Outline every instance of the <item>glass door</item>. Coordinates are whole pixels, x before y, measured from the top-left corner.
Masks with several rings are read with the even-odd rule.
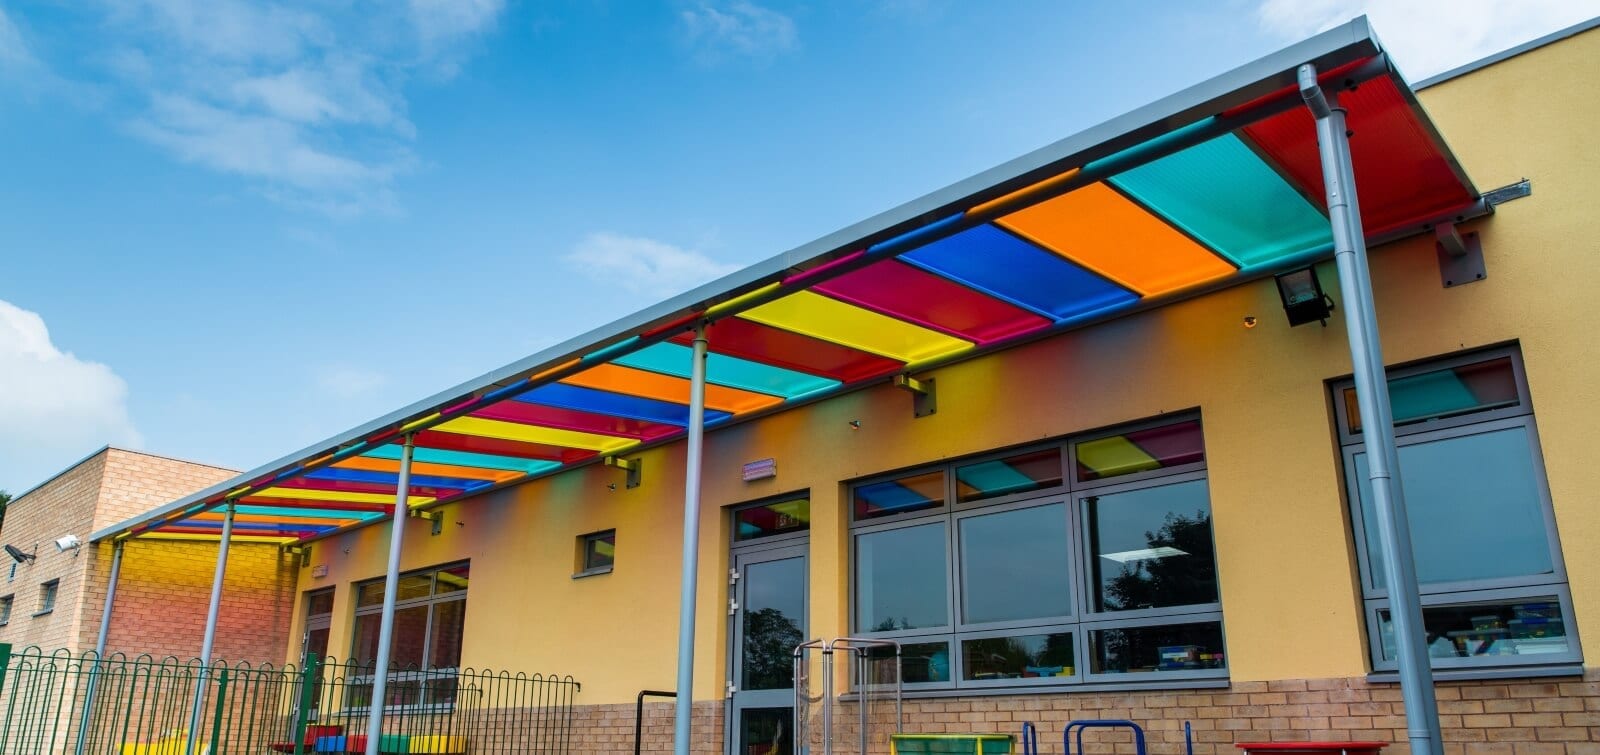
[[[733,755],[793,755],[793,649],[806,640],[807,586],[807,551],[803,544],[734,554],[730,610],[733,625],[732,680],[730,687]]]

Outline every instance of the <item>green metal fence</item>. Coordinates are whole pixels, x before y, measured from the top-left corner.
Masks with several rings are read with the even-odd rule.
[[[313,658],[305,667],[187,662],[171,658],[107,656],[30,648],[12,654],[10,646],[0,644],[0,755],[186,755],[198,686],[203,686],[194,755],[234,753],[364,753],[374,676],[372,665]],[[384,753],[569,753],[573,702],[580,685],[570,678],[475,669],[403,669],[389,673],[380,745]]]

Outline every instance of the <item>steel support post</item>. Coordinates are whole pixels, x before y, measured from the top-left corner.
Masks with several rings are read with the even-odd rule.
[[[1354,378],[1368,460],[1369,478],[1390,605],[1411,752],[1417,755],[1442,755],[1442,741],[1430,659],[1428,655],[1411,538],[1401,481],[1389,394],[1375,312],[1368,259],[1350,153],[1345,110],[1339,106],[1336,93],[1323,91],[1313,65],[1306,64],[1297,69],[1300,90],[1315,120]]]
[[[77,732],[74,751],[75,755],[82,755],[86,745],[86,737],[91,721],[101,663],[105,654],[111,617],[118,585],[124,546],[124,541],[118,539],[113,542],[113,553],[105,600],[96,643],[94,664],[90,672]]]
[[[196,677],[195,695],[185,749],[186,755],[196,755],[205,696],[206,684],[210,671],[211,659],[218,619],[236,506],[230,499],[225,505],[221,534],[200,657],[201,667]]]
[[[689,755],[691,747],[691,723],[692,719],[696,600],[703,444],[707,341],[705,324],[697,328],[693,344],[691,376],[689,422],[687,433],[680,600],[679,633],[674,730],[674,755]]]
[[[383,725],[383,719],[393,637],[393,625],[404,531],[409,512],[408,500],[409,482],[414,446],[412,435],[406,434],[404,440],[398,475],[395,505],[391,523],[391,539],[388,559],[372,694],[369,704],[365,755],[378,755]]]

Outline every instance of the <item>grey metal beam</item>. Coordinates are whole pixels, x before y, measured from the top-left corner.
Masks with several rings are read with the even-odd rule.
[[[1401,478],[1388,389],[1350,151],[1344,109],[1339,106],[1336,93],[1323,92],[1312,63],[1299,67],[1300,90],[1315,120],[1354,378],[1368,460],[1369,474],[1389,594],[1411,753],[1418,755],[1442,755],[1442,741],[1408,521]]]
[[[366,755],[378,755],[380,743],[393,638],[393,626],[397,596],[400,561],[408,510],[409,481],[414,449],[412,436],[405,436],[398,475],[395,510],[391,520],[391,535],[387,566],[372,696],[369,702],[366,748]]]
[[[196,755],[206,688],[209,675],[216,630],[220,612],[220,605],[235,512],[235,505],[230,501],[226,506],[224,516],[200,656],[201,668],[196,680],[195,695],[185,749],[186,755]]]
[[[690,755],[693,693],[695,626],[703,445],[707,344],[705,324],[697,328],[693,344],[691,375],[689,421],[687,437],[681,571],[680,580],[679,634],[674,727],[674,755]]]

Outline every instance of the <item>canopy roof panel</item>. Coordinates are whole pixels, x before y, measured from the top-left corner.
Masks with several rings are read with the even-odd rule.
[[[431,507],[680,437],[687,426],[692,330],[705,323],[709,344],[706,421],[713,428],[847,391],[893,375],[918,371],[1307,263],[1332,253],[1314,127],[1293,84],[1297,65],[1314,62],[1347,108],[1362,213],[1375,237],[1420,231],[1440,218],[1477,215],[1489,211],[1361,18],[1317,37],[946,189],[607,326],[168,506],[94,534],[95,539],[145,535],[216,537],[222,525],[221,506],[237,502],[236,533],[291,544],[392,516],[403,437],[415,439],[409,506]],[[1157,458],[1145,442],[1107,443],[1105,465],[1116,468]],[[882,506],[904,505],[892,494]]]

